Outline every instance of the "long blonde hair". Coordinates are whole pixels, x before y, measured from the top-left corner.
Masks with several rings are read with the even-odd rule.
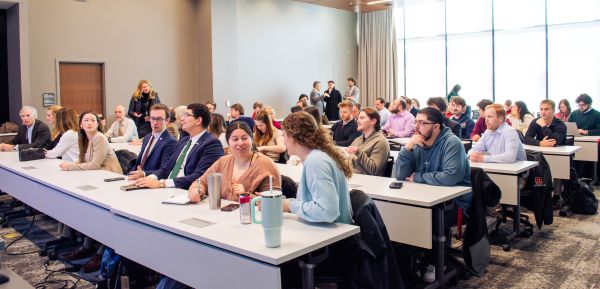
[[[301,145],[311,149],[318,149],[324,152],[334,160],[340,170],[341,169],[346,177],[349,178],[352,176],[352,168],[341,153],[334,144],[332,137],[328,130],[318,125],[314,117],[306,112],[300,111],[288,115],[284,120],[282,124],[282,128],[288,137],[289,135],[293,140]]]
[[[49,107],[48,106],[47,111],[51,111],[54,115],[55,120],[55,124],[51,127],[51,140],[54,140],[61,132],[60,133],[57,129],[56,120],[57,112],[63,108],[59,105],[53,105]]]
[[[153,89],[152,86],[148,80],[143,79],[138,82],[137,88],[134,92],[132,96],[133,99],[138,100],[141,98],[142,94],[142,93],[141,89],[143,84],[148,84],[149,88],[150,86],[149,99],[155,99],[156,97],[156,93]]]

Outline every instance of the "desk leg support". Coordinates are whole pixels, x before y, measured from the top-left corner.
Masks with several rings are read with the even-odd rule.
[[[452,270],[447,273],[445,271],[445,248],[446,238],[444,232],[444,206],[445,205],[441,204],[434,207],[432,212],[433,214],[433,251],[436,280],[435,282],[425,287],[426,289],[437,288],[441,287],[451,278],[456,274],[456,270]]]
[[[513,208],[513,232],[506,237],[506,244],[503,245],[503,249],[504,251],[508,251],[511,249],[511,245],[514,239],[516,239],[520,234],[520,188],[518,191],[518,196],[517,203]]]
[[[316,264],[305,263],[304,261],[300,260],[299,263],[300,268],[301,266],[302,280],[302,289],[313,289],[315,288],[314,271]]]

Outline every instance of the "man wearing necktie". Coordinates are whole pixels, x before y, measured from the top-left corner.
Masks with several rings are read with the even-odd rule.
[[[159,169],[155,171],[149,176],[137,179],[135,183],[138,187],[155,188],[175,187],[184,189],[188,189],[192,182],[202,176],[207,169],[219,158],[224,155],[224,150],[219,140],[214,138],[207,130],[210,120],[210,113],[207,107],[202,104],[195,103],[187,106],[187,111],[182,120],[182,129],[191,135],[183,138],[178,142],[176,149],[167,162],[163,163]]]
[[[160,168],[161,164],[168,162],[176,147],[177,142],[166,129],[166,124],[169,111],[168,107],[163,104],[155,104],[150,108],[149,117],[152,132],[146,135],[143,139],[140,153],[130,169],[129,180],[135,180],[150,175]]]

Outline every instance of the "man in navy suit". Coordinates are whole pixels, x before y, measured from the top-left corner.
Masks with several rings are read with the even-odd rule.
[[[160,168],[161,164],[168,162],[176,147],[177,142],[166,129],[166,122],[169,115],[169,110],[167,106],[163,104],[155,104],[150,108],[149,117],[152,132],[144,137],[143,140],[140,152],[133,166],[129,175],[129,180],[135,180],[152,174]]]
[[[150,175],[136,180],[135,184],[140,187],[151,188],[159,188],[174,187],[186,189],[197,179],[218,159],[224,155],[223,147],[218,139],[214,138],[207,130],[210,120],[211,115],[207,107],[202,104],[195,103],[187,106],[187,111],[182,120],[182,129],[191,135],[183,138],[178,142],[175,152],[170,157],[168,162],[162,163],[161,167]]]

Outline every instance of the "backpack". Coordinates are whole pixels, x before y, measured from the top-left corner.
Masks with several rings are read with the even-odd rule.
[[[573,213],[580,214],[593,215],[597,214],[598,208],[598,201],[595,196],[593,192],[593,188],[587,181],[590,179],[579,178],[572,182],[571,187],[571,199],[570,208]]]

